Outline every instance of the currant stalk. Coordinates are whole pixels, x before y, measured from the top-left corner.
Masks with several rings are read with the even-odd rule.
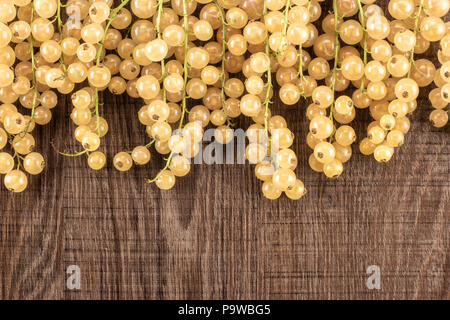
[[[289,11],[291,7],[291,0],[287,0],[286,3],[285,8],[283,13],[284,15],[284,25],[282,33],[284,39],[286,37],[287,31],[287,30],[289,23],[288,17]]]
[[[16,169],[19,170],[20,170],[20,169],[22,165],[21,161],[25,160],[24,159],[19,153],[15,152],[14,151],[13,159],[17,159],[17,164]]]
[[[163,6],[164,2],[163,0],[159,0],[157,6],[157,10],[156,23],[155,27],[157,38],[160,39],[162,38],[162,34],[160,25],[161,23],[161,18],[163,14]],[[165,102],[167,101],[166,92],[164,85],[164,80],[166,76],[165,64],[165,60],[163,58],[160,63],[161,65],[161,84],[162,82],[161,88],[163,101]],[[156,140],[155,139],[151,139],[151,141],[144,146],[148,149],[154,144]],[[131,30],[131,26],[127,32],[127,37]],[[127,153],[132,154],[132,151],[126,151]]]
[[[114,9],[111,14],[107,21],[102,38],[99,44],[97,55],[95,61],[95,65],[98,66],[101,64],[101,54],[103,50],[107,32],[110,27],[112,22],[117,15],[120,10],[128,4],[131,0],[122,0],[121,4]],[[98,88],[95,86],[94,91],[95,111],[94,111],[97,123],[96,130],[99,137],[101,136],[100,129],[100,124],[99,101],[99,95]],[[61,152],[57,149],[53,143],[51,143],[52,147],[60,154],[64,156],[71,157],[77,157],[86,154],[88,157],[90,153],[87,149],[79,152],[73,153],[67,153]]]
[[[161,18],[163,14],[163,6],[164,0],[159,0],[158,3],[158,11],[157,16],[155,29],[157,34],[158,39],[162,39],[162,35],[160,27]],[[161,77],[161,83],[163,84],[166,76],[165,67],[165,62],[163,58],[160,63],[161,63],[162,76]],[[166,91],[164,87],[164,85],[162,85],[162,89],[163,101],[166,102]]]
[[[298,76],[300,80],[300,83],[304,84],[305,83],[304,79],[303,66],[303,62],[302,58],[303,54],[303,45],[299,45],[298,53],[299,57]],[[308,1],[306,7],[309,13],[311,2],[312,1]],[[303,92],[301,92],[301,95],[305,95],[304,85],[302,85],[303,89]]]
[[[164,0],[159,0],[157,6],[157,16],[155,29],[157,34],[157,38],[160,39],[162,38],[162,34],[160,26],[161,20],[163,13],[163,8]],[[161,87],[163,101],[165,102],[167,101],[166,92],[164,85],[164,79],[166,78],[165,61],[163,58],[160,63],[161,67],[161,77],[162,89]],[[154,144],[156,140],[155,139],[151,139],[151,141],[144,146],[148,149]],[[131,32],[131,28],[130,26],[130,30]]]
[[[419,6],[418,7],[416,16],[414,18],[415,20],[414,24],[414,28],[413,32],[416,37],[419,32],[419,19],[422,11],[424,7],[424,0],[420,0]],[[414,63],[414,50],[415,48],[413,47],[410,52],[409,58],[410,66],[407,77],[410,78],[411,74],[412,67]]]
[[[289,20],[288,18],[289,10],[291,6],[291,0],[287,0],[285,7],[283,11],[284,21],[283,29],[281,33],[282,33],[282,46],[276,54],[276,57],[279,57],[278,56],[287,44],[286,36],[287,34],[287,29],[289,25]],[[268,10],[266,6],[264,6],[264,11],[263,9],[264,15],[265,16],[266,16]],[[267,37],[266,42],[268,42],[268,38]]]
[[[30,119],[24,131],[22,138],[27,134],[29,133],[29,129],[33,120],[35,115],[35,111],[38,100],[38,92],[36,84],[37,84],[36,77],[36,67],[34,49],[34,39],[31,33],[30,34],[29,41],[30,45],[29,47],[31,59],[31,63],[32,71],[31,69],[32,77],[32,84],[33,96],[33,100]],[[31,7],[31,22],[33,22],[34,18],[34,9],[35,8]]]
[[[367,63],[367,56],[368,52],[367,45],[367,36],[365,19],[365,15],[361,2],[361,0],[356,0],[358,5],[361,22],[362,27],[363,31],[363,57],[364,67]],[[364,73],[361,79],[361,85],[360,89],[363,93],[364,92],[365,88],[365,76]]]
[[[103,36],[98,48],[96,59],[96,66],[99,66],[101,61],[101,55],[104,47],[104,43],[106,38],[107,32],[110,27],[112,22],[115,18],[121,9],[127,5],[130,1],[131,0],[122,0],[121,4],[115,8],[112,12],[110,17],[108,18],[107,23],[105,27]],[[100,136],[100,128],[99,101],[99,96],[98,89],[97,86],[94,90],[95,108],[95,114],[97,122],[97,124],[96,129],[99,136]]]
[[[264,127],[267,144],[267,148],[269,151],[271,140],[269,136],[268,123],[269,119],[269,106],[271,103],[270,94],[273,86],[272,81],[271,67],[269,63],[268,69],[266,73],[267,80],[266,85],[267,88],[265,100],[263,103],[264,107]],[[265,51],[267,56],[270,57],[269,39],[267,34],[265,45]],[[264,16],[268,15],[267,14],[267,8],[265,4],[264,5]],[[289,2],[290,4],[290,0],[286,0]]]
[[[221,65],[221,90],[222,108],[222,112],[226,115],[227,123],[228,127],[233,125],[230,120],[228,116],[226,114],[224,106],[225,104],[226,99],[225,94],[225,83],[226,79],[225,68],[225,59],[224,59],[226,51],[226,24],[222,9],[221,8],[219,4],[216,0],[214,0],[214,2],[218,9],[220,14],[220,17],[222,25],[222,47],[221,58],[222,56]]]
[[[188,66],[187,57],[189,38],[189,28],[188,21],[187,6],[186,1],[188,0],[183,0],[183,8],[184,30],[184,58],[183,67],[184,83],[184,87],[182,95],[182,111],[178,128],[180,131],[183,127],[184,118],[187,111],[187,102],[186,85],[188,81]],[[147,180],[148,183],[152,183],[156,182],[167,169],[169,169],[171,160],[172,160],[174,153],[173,149],[166,160],[166,163],[162,170],[160,170],[158,174],[152,179]]]
[[[302,58],[303,52],[302,45],[299,45],[299,52],[298,50],[299,58],[299,62],[298,73],[298,77],[302,80],[304,79],[303,68],[303,63]]]
[[[63,7],[62,3],[61,5],[61,0],[58,0],[57,3],[57,22],[59,34],[60,36],[59,43],[60,45],[63,39],[63,27],[62,29],[63,23],[61,17],[61,7]],[[64,62],[64,53],[61,52],[61,56],[59,60],[60,63],[64,71],[64,73],[67,73],[67,68]]]
[[[337,9],[337,1],[333,0],[334,22],[335,45],[334,52],[334,62],[333,67],[330,87],[332,91],[334,97],[335,91],[335,86],[338,67],[338,63],[339,41],[338,20],[339,19]],[[330,107],[330,114],[329,116],[330,120],[334,122],[333,118],[334,108],[334,100]],[[332,141],[332,134],[329,139],[330,144]]]
[[[183,65],[184,79],[184,87],[182,99],[182,112],[179,124],[179,129],[181,129],[183,125],[184,118],[186,113],[187,106],[185,105],[187,104],[186,85],[188,81],[188,65],[187,58],[189,38],[189,27],[188,23],[187,4],[186,5],[187,0],[183,0],[183,7],[184,29],[185,33],[184,46],[184,61]]]

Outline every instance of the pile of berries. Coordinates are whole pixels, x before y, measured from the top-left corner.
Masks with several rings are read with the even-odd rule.
[[[448,122],[450,95],[450,24],[448,20],[450,0],[389,0],[387,11],[371,0],[271,0],[67,0],[0,0],[0,173],[8,190],[21,193],[28,186],[28,175],[40,174],[45,168],[44,156],[35,151],[35,140],[32,133],[35,126],[50,123],[59,95],[70,95],[73,106],[70,118],[76,126],[74,136],[81,150],[62,154],[66,156],[86,156],[88,166],[94,170],[102,170],[108,161],[101,140],[109,131],[108,121],[101,116],[102,108],[98,98],[105,92],[142,99],[142,106],[137,115],[148,137],[148,143],[116,154],[111,161],[118,171],[128,171],[135,165],[147,165],[151,160],[151,149],[165,157],[166,164],[155,177],[147,180],[161,189],[171,189],[177,179],[189,173],[192,161],[201,151],[206,129],[212,128],[215,141],[224,146],[235,140],[234,126],[236,117],[249,117],[252,123],[246,130],[245,159],[255,165],[255,176],[262,181],[263,196],[275,200],[283,194],[292,199],[300,199],[307,191],[295,172],[299,160],[292,147],[294,136],[283,116],[274,114],[271,105],[275,94],[286,106],[299,106],[301,99],[307,100],[306,117],[311,121],[305,143],[312,149],[308,164],[314,170],[334,179],[343,172],[343,164],[350,160],[357,137],[351,124],[358,110],[368,108],[373,121],[367,126],[367,136],[359,140],[359,151],[383,163],[390,160],[396,148],[401,146],[410,127],[408,117],[416,108],[419,89],[435,84],[429,95],[431,107],[430,120],[435,127],[444,127]],[[439,70],[433,62],[419,56],[438,47]]]

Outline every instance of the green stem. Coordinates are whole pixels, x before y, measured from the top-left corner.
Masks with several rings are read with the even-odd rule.
[[[335,86],[337,73],[338,63],[339,42],[338,21],[339,19],[337,11],[337,0],[333,0],[334,22],[335,43],[334,58],[334,63],[333,67],[330,87],[332,91],[334,97],[335,91]],[[334,112],[334,100],[330,107],[330,114],[329,116],[330,120],[334,122],[333,114]],[[330,136],[329,141],[331,143],[333,138],[334,137]]]
[[[186,91],[186,86],[188,79],[188,70],[187,53],[188,51],[189,33],[188,17],[187,10],[187,6],[186,2],[189,0],[183,0],[183,14],[185,34],[184,45],[184,62],[183,66],[184,78],[184,86],[182,100],[182,112],[179,125],[179,129],[181,129],[182,128],[185,115],[186,111],[186,102],[187,98]]]
[[[169,168],[171,160],[173,156],[173,151],[172,151],[169,156],[166,160],[166,164],[162,170],[160,170],[160,171],[155,178],[152,179],[147,181],[149,183],[153,183],[157,181],[165,171]]]
[[[164,1],[163,0],[159,0],[157,6],[157,12],[155,29],[157,34],[157,38],[161,40],[162,36],[160,26],[161,19],[163,12],[163,5]],[[166,92],[164,86],[164,80],[166,75],[165,70],[164,58],[161,62],[162,75],[161,76],[162,88],[163,96],[163,100],[166,101]],[[152,140],[144,146],[148,149],[154,144],[155,140],[156,139],[152,139]],[[131,151],[124,151],[130,154],[133,152]]]
[[[36,84],[37,84],[36,77],[36,67],[34,51],[34,39],[32,35],[30,33],[30,41],[29,39],[30,44],[29,48],[31,57],[32,75],[33,100],[32,104],[31,117],[24,131],[22,138],[28,133],[32,122],[34,119],[36,106],[38,101],[38,92]],[[34,9],[32,6],[31,11],[31,23],[34,19]]]
[[[339,42],[338,19],[339,19],[337,11],[337,1],[333,0],[334,21],[334,26],[335,42],[334,57],[334,61],[332,73],[332,77],[330,87],[334,93],[335,84],[336,80],[336,76],[338,67],[338,62]]]
[[[95,108],[95,114],[97,122],[96,129],[98,136],[100,136],[100,122],[99,105],[99,100],[98,89],[96,86],[94,90]]]
[[[299,45],[299,51],[298,49],[299,58],[299,62],[298,75],[301,81],[304,81],[303,66],[303,62],[302,58],[303,54],[303,50],[302,45]],[[308,1],[307,6],[308,12],[309,12],[311,1]],[[302,95],[306,94],[305,93],[304,86],[303,89]]]
[[[84,150],[80,152],[72,153],[68,153],[60,152],[56,147],[53,142],[50,142],[50,143],[52,147],[58,154],[69,157],[76,157],[80,156],[84,154],[89,154],[88,150]]]
[[[59,41],[60,45],[63,39],[63,30],[62,25],[63,25],[61,17],[61,6],[62,8],[61,0],[58,0],[57,5],[57,20],[59,35],[60,33],[60,39]],[[65,74],[67,72],[67,68],[64,62],[64,55],[62,52],[59,60]]]
[[[161,27],[160,29],[161,18],[163,14],[163,6],[164,0],[159,0],[158,3],[158,12],[157,16],[155,29],[157,34],[158,39],[162,39]],[[166,76],[165,65],[165,61],[163,60],[165,59],[161,60],[161,75],[162,91],[163,101],[167,102],[166,101],[167,99],[166,96],[166,91],[164,87],[164,80]]]
[[[144,146],[148,149],[154,144],[155,140],[156,139],[152,139],[152,140]]]
[[[291,6],[291,0],[287,0],[284,11],[284,25],[282,33],[283,37],[284,38],[285,38],[287,33],[287,29],[289,24],[288,18],[289,10]]]
[[[417,14],[415,17],[414,32],[415,37],[419,31],[419,19],[424,6],[424,0],[420,0],[420,3],[418,9]],[[408,78],[410,78],[411,74],[412,67],[414,63],[414,54],[415,48],[413,47],[410,52],[409,60],[410,64],[410,67],[408,73]]]
[[[367,35],[365,21],[365,16],[363,8],[360,0],[356,0],[358,5],[363,33],[363,57],[364,67],[367,63],[367,52],[368,54],[367,45]],[[363,93],[364,92],[365,86],[365,75],[363,74],[361,81],[361,85],[360,89]]]
[[[96,65],[99,66],[100,64],[101,54],[103,50],[106,37],[108,31],[110,27],[112,22],[115,18],[120,10],[127,5],[130,1],[131,0],[123,0],[120,5],[115,8],[112,12],[105,27],[103,36],[101,41],[99,44],[96,60]],[[95,114],[97,122],[96,130],[99,137],[100,135],[100,122],[99,105],[99,101],[98,88],[96,87],[94,91],[95,105]]]
[[[59,154],[64,156],[71,157],[76,157],[80,156],[84,154],[87,154],[88,152],[89,151],[85,150],[77,153],[72,154],[60,152],[58,152]]]
[[[13,158],[14,159],[18,158],[17,159],[17,168],[15,169],[20,170],[21,166],[21,160],[24,160],[24,158],[20,156],[17,152],[15,152]]]
[[[154,144],[155,140],[156,139],[152,139],[149,143],[147,143],[144,147],[148,149]],[[128,150],[127,151],[123,151],[129,154],[132,154],[132,151]]]
[[[266,87],[267,85],[267,90],[265,100],[263,104],[264,104],[264,125],[265,133],[267,144],[267,148],[269,151],[269,147],[271,140],[269,136],[268,124],[269,118],[269,104],[271,103],[270,99],[270,95],[272,88],[272,79],[271,68],[270,63],[266,74],[267,80]],[[265,45],[265,52],[268,57],[270,57],[270,51],[268,38],[266,38]],[[264,15],[268,14],[267,13],[267,8],[265,4],[264,5]],[[290,0],[289,0],[288,1],[287,6],[290,2]]]
[[[103,50],[105,40],[107,32],[110,27],[112,22],[115,18],[121,9],[127,5],[130,1],[131,0],[122,0],[121,4],[114,9],[111,14],[107,21],[108,21],[106,25],[104,30],[104,34],[100,43],[99,42],[99,46],[96,59],[96,64],[98,65],[100,64],[101,54]]]
[[[299,45],[299,53],[298,51],[299,57],[299,62],[298,75],[300,79],[301,80],[305,79],[304,78],[303,71],[303,65],[302,56],[303,54],[302,45]]]
[[[185,33],[184,42],[184,63],[183,67],[184,79],[184,85],[182,99],[182,113],[180,118],[179,127],[180,130],[183,126],[184,119],[186,112],[186,102],[187,98],[186,91],[186,86],[188,79],[188,67],[187,56],[189,37],[189,30],[187,8],[186,2],[189,0],[183,0],[183,9],[184,29]],[[155,178],[147,180],[148,183],[153,183],[158,180],[165,171],[169,168],[171,160],[174,154],[174,151],[171,151],[168,158],[166,159],[166,163],[163,169],[159,171]]]
[[[231,126],[232,124],[229,118],[226,114],[225,107],[224,108],[226,99],[224,90],[225,90],[226,75],[225,72],[225,59],[224,59],[226,51],[226,24],[222,9],[221,8],[219,4],[216,0],[214,0],[214,2],[218,9],[220,13],[220,17],[222,25],[222,36],[223,40],[222,43],[222,50],[221,54],[222,58],[221,65],[221,90],[222,108],[222,112],[226,115],[227,123],[228,126]]]
[[[17,158],[23,160],[24,160],[24,157],[23,157],[19,154],[16,152],[15,151],[13,158]]]
[[[123,0],[120,5],[113,10],[111,15],[108,19],[105,27],[103,36],[101,41],[100,41],[96,58],[96,66],[100,66],[101,54],[103,50],[107,32],[110,27],[112,22],[122,8],[130,2],[130,0]],[[97,87],[94,90],[95,109],[94,112],[97,121],[96,130],[99,137],[100,135],[100,124],[99,101],[99,91]],[[64,156],[71,157],[76,157],[80,156],[84,154],[90,154],[87,150],[75,153],[67,153],[59,152],[52,143],[54,149],[60,154]],[[58,8],[60,11],[62,4],[58,0]],[[58,13],[58,19],[61,17]]]

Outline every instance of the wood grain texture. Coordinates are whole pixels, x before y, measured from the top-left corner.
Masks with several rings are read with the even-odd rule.
[[[296,172],[308,188],[308,195],[299,201],[291,201],[284,197],[277,201],[263,199],[252,167],[248,165],[195,165],[189,176],[178,180],[174,190],[163,192],[145,182],[145,178],[154,176],[164,163],[155,155],[150,166],[136,168],[125,174],[115,171],[110,164],[101,173],[87,170],[85,158],[72,159],[58,156],[50,146],[52,140],[60,149],[74,150],[78,148],[71,135],[68,97],[62,97],[51,124],[38,130],[38,147],[46,156],[48,167],[42,176],[32,178],[30,190],[20,195],[12,195],[0,187],[0,299],[450,299],[450,220],[450,168],[449,127],[439,130],[432,128],[426,120],[430,111],[424,90],[419,101],[419,108],[411,119],[412,127],[405,144],[388,164],[382,165],[360,154],[354,145],[354,155],[339,180],[330,180],[310,170],[306,162],[310,152],[304,141],[308,126],[304,113],[307,102],[288,108],[275,101],[274,110],[285,116],[296,137],[293,148],[298,153],[300,164]],[[106,95],[102,113],[109,122],[112,130],[103,141],[108,156],[146,141],[144,127],[138,124],[136,113],[142,102]],[[70,291],[66,287],[66,267],[74,264],[81,268],[81,290]],[[382,290],[368,290],[366,268],[370,265],[381,266]],[[361,137],[369,121],[368,110],[360,110],[354,125]]]

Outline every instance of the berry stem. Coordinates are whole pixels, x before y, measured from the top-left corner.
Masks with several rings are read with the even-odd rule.
[[[338,20],[339,19],[337,11],[337,1],[333,0],[334,21],[334,30],[335,40],[334,57],[334,61],[332,73],[332,77],[330,87],[332,90],[334,95],[335,87],[336,77],[338,66],[338,61],[339,41]]]
[[[96,66],[99,66],[100,64],[101,55],[104,47],[104,43],[106,38],[107,32],[112,22],[115,18],[120,10],[127,5],[130,1],[131,0],[123,0],[120,5],[115,8],[112,12],[105,27],[103,36],[101,41],[99,44],[96,60]],[[99,98],[98,89],[96,86],[94,90],[95,108],[95,114],[97,122],[96,129],[98,136],[100,136],[100,125],[99,102]]]
[[[127,5],[130,1],[131,0],[122,0],[121,4],[115,8],[112,12],[110,17],[108,18],[107,23],[105,27],[103,36],[101,41],[99,44],[99,46],[96,59],[96,64],[98,65],[100,64],[101,54],[103,50],[105,40],[107,32],[110,27],[112,22],[115,18],[121,9]]]
[[[62,25],[63,25],[61,17],[61,6],[62,8],[61,0],[58,0],[57,5],[57,19],[58,29],[60,37],[59,43],[60,45],[63,39],[63,30]],[[64,71],[64,73],[67,73],[67,68],[64,62],[64,55],[62,52],[59,61]]]
[[[15,150],[13,157],[13,159],[16,159],[17,157],[17,170],[20,170],[21,166],[21,160],[24,160],[23,156],[22,158]]]
[[[299,60],[298,75],[301,81],[302,84],[304,80],[303,67],[303,62],[302,58],[303,54],[303,50],[302,45],[299,45],[298,56],[299,54]],[[309,13],[311,1],[308,1],[307,6],[308,11]],[[304,95],[305,94],[304,85],[302,95]]]
[[[271,148],[269,147],[271,140],[269,136],[268,123],[269,119],[269,104],[271,103],[270,94],[273,86],[272,84],[272,80],[271,67],[269,63],[268,69],[266,75],[267,79],[267,83],[266,84],[267,88],[265,100],[263,104],[265,109],[264,110],[264,127],[267,144],[267,149]],[[265,46],[265,52],[268,57],[270,57],[270,53],[269,42],[268,36],[266,37]],[[264,16],[268,15],[267,14],[267,8],[264,2]],[[288,0],[288,4],[287,5],[291,2]]]
[[[220,17],[222,25],[222,50],[221,54],[222,58],[221,63],[221,91],[222,107],[222,111],[226,116],[228,126],[231,126],[232,124],[228,116],[227,116],[224,108],[226,99],[224,89],[225,91],[225,83],[226,79],[225,68],[225,59],[224,59],[226,51],[226,24],[222,9],[221,8],[219,4],[216,0],[214,0],[214,2],[218,9],[220,13]]]
[[[24,131],[22,138],[28,133],[29,133],[29,129],[33,120],[35,115],[35,111],[37,103],[38,97],[38,92],[36,84],[37,84],[36,77],[36,67],[34,49],[34,39],[31,33],[29,39],[30,45],[29,50],[30,50],[32,73],[32,78],[33,98],[31,114],[31,117]],[[31,22],[33,22],[34,18],[34,7],[32,7],[31,10]]]
[[[148,149],[154,144],[155,140],[156,139],[152,139],[150,142],[145,145],[143,146]],[[123,151],[129,154],[132,154],[132,151],[128,150],[125,150],[127,151]]]
[[[419,33],[419,19],[424,6],[424,0],[420,0],[420,2],[418,8],[417,13],[415,17],[414,29],[413,31],[416,38],[418,31]],[[410,78],[411,74],[412,67],[414,63],[414,54],[415,48],[413,47],[410,52],[409,60],[410,64],[410,67],[408,73],[408,78]]]
[[[80,156],[84,154],[88,154],[88,152],[87,150],[79,151],[81,152],[72,153],[68,153],[60,152],[55,145],[53,141],[50,142],[50,143],[52,147],[58,154],[69,157],[76,157]]]
[[[66,153],[60,152],[58,151],[59,154],[64,156],[71,157],[76,157],[80,156],[84,154],[86,154],[89,152],[86,150],[73,154]]]
[[[284,11],[284,24],[282,33],[283,39],[285,38],[287,33],[287,29],[289,24],[288,16],[291,5],[291,0],[287,0]]]
[[[152,140],[144,146],[148,149],[154,144],[155,140],[156,139],[152,139]]]
[[[163,5],[164,1],[163,0],[159,0],[157,6],[156,5],[157,11],[156,22],[155,29],[157,34],[157,38],[160,39],[162,38],[161,30],[160,26],[161,18],[163,14]],[[162,85],[163,101],[166,102],[166,91],[164,87],[164,80],[166,76],[165,65],[164,59],[162,60],[161,61],[161,81]],[[156,139],[152,139],[152,140],[144,146],[148,149],[154,144],[155,140]],[[130,154],[133,152],[131,151],[124,151]]]
[[[179,125],[179,129],[181,129],[182,128],[185,115],[186,111],[186,103],[187,97],[186,90],[186,86],[188,79],[188,70],[187,53],[188,51],[189,33],[188,17],[187,10],[187,3],[186,5],[187,0],[183,0],[183,9],[184,29],[185,33],[184,44],[184,60],[183,64],[184,80],[184,86],[182,98],[182,112]]]
[[[338,18],[337,5],[337,0],[333,0],[334,22],[335,45],[334,54],[334,62],[333,67],[330,87],[334,97],[335,91],[335,86],[338,66],[338,62],[339,42],[338,21],[339,17]],[[333,120],[334,106],[334,100],[330,107],[330,114],[329,116],[330,120],[335,121]],[[332,136],[330,136],[330,144],[332,140]]]
[[[158,39],[161,39],[162,37],[160,25],[162,14],[163,16],[163,6],[164,0],[159,0],[158,3],[158,11],[157,16],[155,29],[157,34]],[[167,99],[166,96],[166,91],[164,87],[164,80],[166,76],[165,66],[165,62],[163,58],[161,61],[161,74],[162,92],[163,100],[165,103]]]
[[[363,8],[360,0],[356,0],[359,10],[363,32],[363,57],[364,67],[367,63],[367,55],[368,51],[367,46],[367,34],[366,29],[365,16]],[[365,89],[365,75],[363,74],[361,81],[361,85],[360,89],[363,93]]]
[[[173,156],[173,152],[172,150],[169,156],[166,160],[166,163],[163,169],[161,169],[159,173],[155,176],[155,178],[147,180],[148,183],[150,184],[156,182],[167,169],[169,168],[171,160]]]
[[[298,56],[299,54],[299,62],[298,75],[301,81],[302,80],[304,79],[303,68],[303,63],[302,58],[303,52],[302,45],[299,45]]]
[[[163,5],[164,1],[163,0],[159,0],[157,6],[156,5],[157,10],[156,23],[155,28],[158,40],[159,39],[163,38],[162,37],[160,25],[161,19],[163,12]],[[166,75],[164,58],[162,61],[161,59],[161,81],[162,85],[163,101],[166,102],[166,92],[164,86],[164,80]],[[144,146],[148,149],[154,144],[155,140],[156,139],[152,139],[152,140]],[[124,151],[130,154],[132,154],[132,151]],[[131,30],[131,28],[128,29]]]
[[[94,91],[95,107],[95,114],[97,122],[96,130],[98,135],[100,136],[100,122],[99,117],[100,119],[99,108],[99,99],[98,88],[96,87]]]
[[[15,152],[13,158],[17,158],[21,160],[24,160],[24,156],[23,158],[19,153]]]
[[[182,97],[182,111],[178,128],[180,130],[182,129],[185,115],[187,110],[187,101],[186,86],[188,79],[188,66],[187,57],[189,37],[189,30],[187,8],[187,4],[185,3],[189,0],[183,0],[183,9],[184,29],[185,33],[184,38],[184,60],[183,64],[184,82],[184,87]],[[171,160],[175,152],[172,150],[169,155],[170,156],[166,159],[166,163],[163,169],[159,171],[155,178],[147,180],[148,183],[153,183],[158,180],[165,171],[169,168]]]
[[[96,66],[100,66],[101,54],[103,50],[107,32],[112,22],[117,15],[120,10],[130,2],[130,0],[123,0],[120,5],[115,8],[112,12],[110,17],[108,18],[107,23],[105,27],[103,36],[99,44],[98,50],[96,58]],[[94,91],[95,108],[94,112],[97,122],[96,129],[98,137],[101,135],[100,130],[100,124],[99,101],[99,90],[95,86]],[[76,157],[80,156],[84,154],[89,154],[88,150],[83,151],[71,154],[58,151],[52,142],[53,148],[61,155],[69,157]]]

